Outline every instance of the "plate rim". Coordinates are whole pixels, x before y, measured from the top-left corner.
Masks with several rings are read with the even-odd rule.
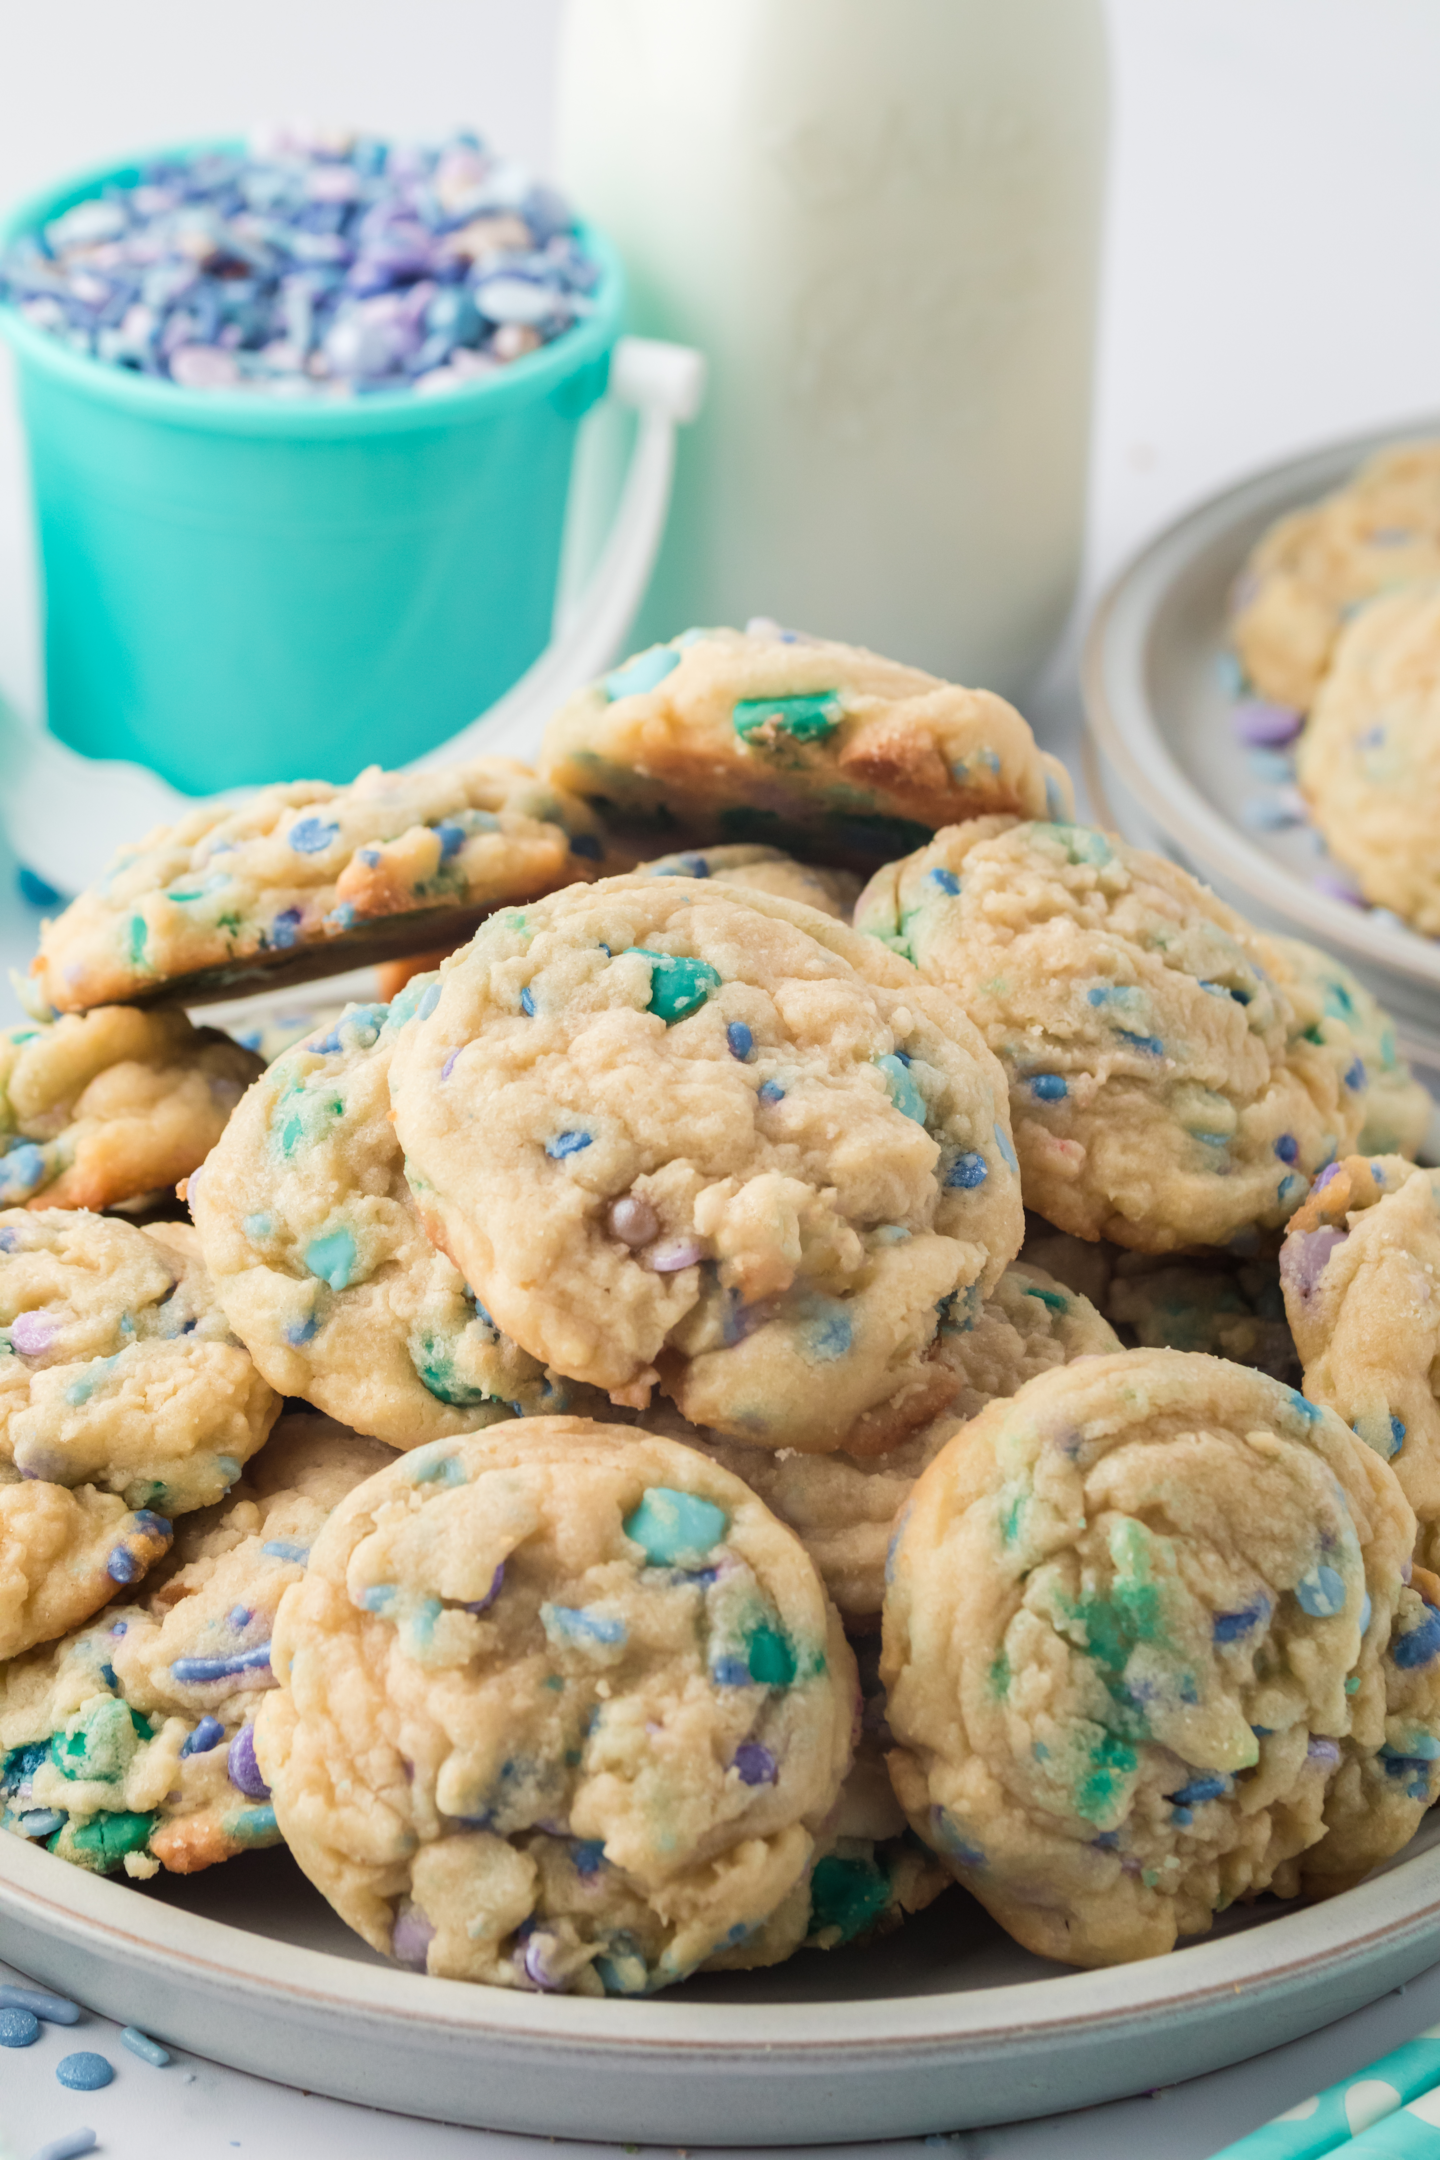
[[[1080,664],[1082,698],[1090,728],[1128,787],[1170,839],[1260,905],[1288,919],[1305,936],[1316,932],[1363,964],[1387,969],[1428,990],[1440,989],[1440,945],[1376,921],[1305,883],[1259,848],[1209,801],[1175,759],[1154,713],[1145,683],[1145,669],[1158,610],[1180,572],[1200,548],[1220,537],[1240,519],[1270,508],[1278,515],[1301,484],[1320,495],[1368,456],[1411,439],[1440,437],[1440,412],[1339,438],[1263,466],[1194,502],[1128,555],[1100,593],[1085,631]]]

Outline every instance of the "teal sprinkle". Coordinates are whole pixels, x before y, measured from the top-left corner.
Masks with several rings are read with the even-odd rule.
[[[1062,1293],[1031,1287],[1026,1290],[1024,1294],[1041,1302],[1052,1312],[1063,1313],[1069,1310],[1069,1299]]]
[[[80,1376],[66,1387],[64,1394],[67,1405],[78,1407],[88,1401],[107,1373],[118,1360],[118,1353],[111,1357],[91,1360]]]
[[[278,1826],[275,1808],[270,1803],[243,1809],[224,1819],[223,1827],[227,1835],[252,1843],[278,1836]]]
[[[128,928],[128,941],[129,957],[132,963],[139,964],[143,963],[148,933],[146,924],[142,916],[135,914],[130,917]]]
[[[1012,1173],[1018,1174],[1019,1170],[1018,1159],[1010,1141],[997,1122],[993,1127],[994,1136],[1003,1161]]]
[[[885,1077],[891,1100],[895,1108],[905,1116],[922,1125],[926,1122],[927,1107],[925,1100],[901,1057],[890,1054],[876,1058],[876,1065]]]
[[[651,1564],[669,1566],[685,1558],[701,1558],[726,1536],[730,1520],[723,1509],[695,1495],[663,1487],[646,1490],[639,1505],[623,1523],[624,1535],[641,1546]]]
[[[648,1009],[658,1015],[668,1026],[688,1017],[704,1005],[712,991],[720,986],[721,978],[717,970],[704,961],[685,956],[662,955],[644,948],[632,948],[642,957],[651,961],[651,985]]]
[[[732,719],[735,732],[744,742],[763,730],[766,734],[784,736],[797,743],[820,742],[832,735],[840,724],[841,706],[837,692],[830,691],[804,695],[739,700],[734,705]]]
[[[1076,1811],[1088,1820],[1099,1821],[1112,1811],[1125,1779],[1136,1771],[1138,1758],[1134,1749],[1107,1732],[1090,1751],[1091,1771],[1078,1788],[1075,1801]]]
[[[747,1641],[747,1662],[752,1681],[761,1686],[789,1687],[795,1679],[797,1667],[794,1651],[785,1635],[767,1624],[762,1624],[753,1630]]]
[[[348,1229],[342,1227],[311,1241],[304,1253],[305,1265],[311,1274],[326,1282],[336,1292],[345,1290],[355,1278],[358,1260],[358,1254],[354,1238]]]
[[[613,701],[632,695],[644,694],[656,688],[680,663],[680,653],[665,645],[656,645],[637,655],[606,675],[603,685],[607,698]]]
[[[246,1238],[252,1243],[262,1242],[269,1239],[273,1233],[273,1225],[271,1217],[263,1212],[244,1217],[242,1227]]]
[[[418,1484],[440,1483],[452,1487],[467,1483],[464,1466],[453,1452],[439,1452],[444,1442],[413,1452],[407,1459],[406,1467],[412,1480]]]

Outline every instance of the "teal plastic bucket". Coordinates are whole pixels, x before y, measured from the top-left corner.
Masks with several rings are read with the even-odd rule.
[[[190,794],[296,776],[346,781],[367,763],[403,764],[449,738],[510,687],[545,648],[551,633],[573,454],[580,420],[603,393],[623,307],[623,273],[604,237],[581,226],[581,242],[602,268],[590,316],[494,376],[430,398],[394,391],[330,402],[190,390],[81,356],[1,306],[0,325],[15,351],[32,482],[42,584],[47,723],[61,740],[89,757],[137,760]],[[107,183],[134,184],[140,159],[80,175],[24,204],[4,225],[4,241],[45,223]]]

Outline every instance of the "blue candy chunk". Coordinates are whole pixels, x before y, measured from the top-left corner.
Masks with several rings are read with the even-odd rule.
[[[957,1156],[945,1172],[943,1181],[946,1187],[954,1189],[972,1190],[984,1183],[988,1175],[988,1167],[982,1154],[974,1151],[966,1151]]]
[[[1298,1140],[1292,1135],[1287,1133],[1279,1137],[1274,1144],[1274,1152],[1279,1159],[1288,1165],[1294,1165],[1298,1159],[1299,1151]]]
[[[1294,1594],[1302,1609],[1312,1617],[1324,1618],[1335,1617],[1343,1611],[1346,1603],[1346,1590],[1343,1578],[1337,1571],[1321,1562],[1305,1574],[1296,1585]]]
[[[1390,1647],[1390,1656],[1395,1665],[1403,1670],[1414,1670],[1427,1664],[1440,1654],[1440,1612],[1426,1602],[1421,1622],[1407,1633],[1393,1638]]]
[[[637,655],[606,675],[603,685],[607,698],[613,701],[632,695],[644,694],[656,688],[680,663],[680,654],[667,645],[656,645]]]
[[[907,1068],[909,1062],[898,1055],[883,1055],[875,1060],[877,1067],[885,1077],[892,1104],[903,1115],[923,1125],[928,1114],[925,1100]]]
[[[938,890],[943,895],[951,897],[959,895],[961,891],[961,881],[953,872],[943,867],[934,867],[927,874],[927,882]]]
[[[784,1099],[785,1090],[781,1084],[773,1079],[766,1079],[757,1090],[757,1099],[767,1104],[773,1104]]]
[[[534,1017],[536,1010],[536,1006],[532,989],[527,985],[520,990],[520,1004],[522,1012],[528,1017]]]
[[[747,1687],[754,1684],[747,1659],[733,1656],[721,1656],[710,1668],[710,1677],[718,1687]]]
[[[688,1017],[703,1006],[712,991],[720,986],[721,978],[717,970],[706,962],[687,956],[671,956],[638,947],[634,951],[651,962],[651,988],[647,1008],[658,1015],[668,1026]]]
[[[112,1549],[106,1562],[106,1572],[110,1579],[121,1586],[131,1584],[145,1573],[145,1563],[121,1544]]]
[[[308,1562],[309,1547],[293,1540],[277,1539],[263,1543],[261,1549],[262,1555],[285,1562],[304,1565]]]
[[[181,1746],[180,1753],[182,1758],[209,1752],[219,1745],[224,1736],[224,1728],[220,1720],[207,1713],[200,1720],[194,1729]]]
[[[1262,1596],[1254,1604],[1236,1611],[1214,1614],[1212,1621],[1212,1633],[1214,1641],[1221,1644],[1237,1641],[1268,1620],[1271,1607],[1269,1598]]]
[[[560,1160],[576,1154],[592,1144],[592,1135],[576,1130],[567,1130],[555,1136],[545,1143],[545,1152],[550,1158]]]
[[[1044,1102],[1056,1102],[1068,1096],[1068,1084],[1064,1077],[1057,1073],[1042,1073],[1032,1076],[1028,1084],[1035,1099]]]
[[[283,1330],[284,1339],[289,1346],[299,1348],[309,1343],[317,1333],[320,1325],[319,1315],[313,1311],[303,1319],[287,1324]]]
[[[354,1238],[350,1231],[342,1226],[311,1241],[305,1249],[304,1260],[307,1270],[337,1292],[344,1291],[356,1277],[358,1254]]]
[[[10,1146],[0,1158],[0,1205],[14,1205],[33,1194],[46,1181],[46,1160],[43,1150],[30,1141],[21,1141]]]
[[[639,1505],[623,1523],[624,1535],[641,1546],[651,1564],[669,1566],[685,1559],[701,1559],[726,1536],[730,1520],[722,1508],[695,1495],[660,1486],[647,1489]]]
[[[1204,1774],[1188,1782],[1176,1792],[1167,1796],[1176,1808],[1189,1809],[1224,1796],[1230,1789],[1231,1781],[1227,1774]]]
[[[464,827],[447,821],[441,821],[432,828],[441,844],[441,861],[447,861],[455,855],[463,845],[467,836]]]
[[[622,1644],[626,1640],[627,1632],[624,1621],[618,1617],[601,1613],[590,1608],[572,1608],[546,1603],[541,1610],[542,1623],[548,1636],[557,1637],[563,1642],[581,1645],[592,1642],[607,1646]]]
[[[293,906],[278,913],[271,924],[270,939],[273,946],[283,950],[291,948],[296,942],[304,911]]]
[[[308,855],[324,852],[339,836],[339,825],[312,814],[299,820],[288,835],[289,844],[294,851]]]
[[[1344,1085],[1352,1091],[1359,1091],[1365,1087],[1367,1077],[1364,1063],[1357,1056],[1344,1073]]]
[[[727,1025],[726,1032],[727,1045],[731,1055],[740,1061],[746,1061],[753,1054],[754,1040],[752,1030],[744,1022],[732,1022]]]

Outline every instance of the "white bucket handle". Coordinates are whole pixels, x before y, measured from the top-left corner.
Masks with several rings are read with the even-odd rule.
[[[636,439],[611,531],[585,589],[562,614],[550,644],[525,673],[486,713],[403,769],[414,771],[483,754],[533,756],[545,721],[564,700],[614,661],[644,595],[668,518],[674,468],[676,428],[694,420],[703,402],[707,366],[701,353],[680,345],[626,335],[612,353],[608,393],[639,415]],[[204,801],[240,802],[255,790],[237,787],[210,798],[187,796],[138,762],[87,758],[37,725],[25,723],[0,699],[0,808],[16,858],[62,894],[75,894],[89,884],[120,847],[136,842],[155,825],[172,824]]]

